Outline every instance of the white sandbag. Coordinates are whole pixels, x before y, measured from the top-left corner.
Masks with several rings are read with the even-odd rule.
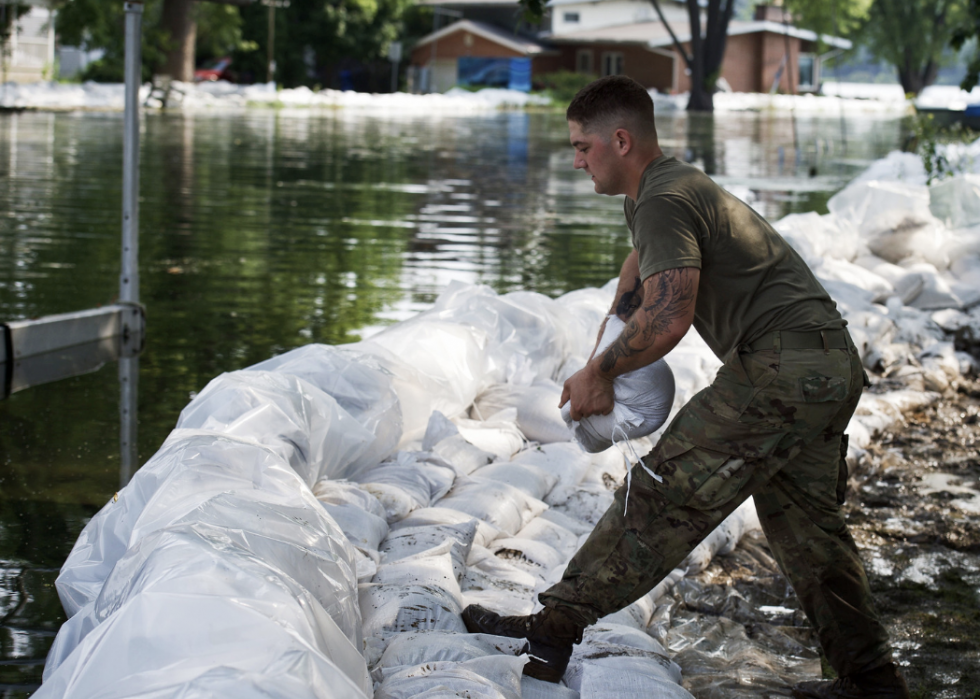
[[[382,367],[376,358],[346,349],[311,343],[247,368],[247,371],[271,371],[298,376],[331,396],[364,427],[375,435],[374,441],[362,455],[349,466],[349,474],[372,467],[389,456],[393,452],[401,437],[402,425],[401,407],[392,384],[392,377]]]
[[[550,508],[538,516],[538,519],[553,523],[571,532],[575,535],[580,538],[591,533],[594,527],[581,519],[570,516],[553,508]]]
[[[614,502],[614,492],[609,490],[605,486],[592,483],[581,483],[565,501],[554,506],[562,512],[573,516],[594,527],[602,516]]]
[[[495,590],[516,593],[524,599],[530,600],[531,593],[538,581],[529,572],[495,556],[493,552],[483,547],[473,545],[467,564],[467,569],[461,581],[461,588],[466,591]]]
[[[464,590],[463,594],[464,600],[464,608],[473,605],[477,605],[493,611],[503,616],[527,616],[534,612],[534,596],[514,591],[494,589],[482,590]]]
[[[579,537],[568,528],[539,516],[531,521],[516,534],[518,539],[527,539],[545,544],[559,552],[563,560],[567,560],[576,550]]]
[[[481,546],[487,546],[500,535],[500,530],[487,522],[478,519],[464,512],[458,510],[440,507],[431,507],[415,510],[403,519],[389,526],[392,533],[401,531],[407,528],[412,528],[430,525],[457,525],[476,521],[476,532],[472,543]]]
[[[514,408],[517,412],[516,424],[526,439],[544,444],[569,441],[570,434],[558,407],[563,387],[551,380],[539,380],[529,386],[510,384],[496,384],[489,387],[478,396],[471,411],[471,418],[484,419],[508,408]]]
[[[857,287],[869,293],[869,299],[884,299],[891,295],[895,292],[893,284],[888,280],[864,266],[843,260],[827,257],[811,268],[820,279],[831,279],[844,282]]]
[[[649,594],[641,597],[623,609],[603,617],[598,621],[602,624],[611,624],[625,626],[644,631],[649,624],[655,607],[655,602]]]
[[[690,552],[681,567],[687,567],[687,575],[694,575],[706,569],[716,555],[726,555],[732,552],[746,532],[761,529],[753,498],[749,498],[724,520],[703,540]]]
[[[445,661],[462,662],[476,658],[502,654],[517,655],[525,644],[525,639],[514,639],[486,634],[454,633],[434,631],[426,633],[406,633],[393,637],[382,655],[378,668],[389,669],[403,667],[414,667],[425,663]]]
[[[546,504],[509,485],[485,479],[470,477],[459,477],[451,492],[436,504],[441,507],[459,510],[491,524],[503,532],[513,535],[547,508]]]
[[[922,262],[905,265],[909,273],[919,275],[924,282],[921,291],[907,304],[922,310],[936,310],[948,308],[962,309],[963,303],[952,290],[949,284],[934,266],[927,263]]]
[[[800,255],[810,267],[814,268],[827,258],[851,260],[860,252],[860,242],[857,229],[852,226],[841,226],[834,215],[821,216],[813,211],[799,214],[789,214],[773,224],[775,228]]]
[[[384,637],[403,632],[437,630],[465,632],[465,627],[460,616],[462,609],[462,595],[456,578],[450,553],[451,541],[412,557],[379,566],[372,584],[359,586],[360,606],[365,637]]]
[[[526,441],[516,423],[517,411],[513,408],[508,408],[488,417],[484,420],[474,420],[459,418],[454,420],[462,437],[479,448],[494,455],[500,460],[507,460],[523,448]]]
[[[558,481],[557,477],[531,464],[526,463],[502,462],[497,462],[477,469],[472,473],[473,477],[485,478],[510,485],[521,490],[531,496],[540,500],[545,498]]]
[[[485,451],[465,440],[463,436],[459,434],[459,428],[439,411],[432,411],[421,444],[422,451],[430,452],[442,458],[454,468],[459,475],[468,475],[481,466],[491,463],[494,459],[494,455]]]
[[[330,396],[304,380],[287,374],[249,370],[223,374],[214,379],[182,410],[175,429],[197,429],[253,440],[277,451],[310,486],[323,477],[344,478],[359,467],[359,459],[374,442],[375,436],[359,423]]]
[[[369,583],[359,586],[359,599],[365,640],[374,637],[383,639],[400,633],[436,630],[466,633],[466,629],[461,617],[462,608],[460,601],[444,589],[420,585],[393,586]]]
[[[343,480],[322,479],[313,486],[313,494],[321,503],[333,505],[353,505],[381,518],[386,517],[384,508],[375,496],[363,489],[358,484]]]
[[[576,662],[574,656],[565,675],[565,680],[569,687],[578,690],[582,699],[596,699],[615,696],[619,699],[694,699],[692,695],[680,685],[681,676],[679,667],[671,661],[658,655],[650,653],[635,657],[623,655],[596,658]]]
[[[375,693],[375,699],[431,699],[447,697],[466,697],[470,699],[521,699],[521,675],[528,656],[495,655],[478,658],[459,663],[447,661],[430,662],[411,668],[400,668],[384,672],[384,679]]]
[[[377,551],[370,551],[355,546],[355,563],[357,583],[369,583],[376,574],[380,556]]]
[[[980,176],[970,173],[958,175],[929,186],[929,206],[932,213],[950,229],[963,228],[980,224]]]
[[[588,358],[594,346],[594,341],[598,334],[599,329],[607,314],[613,302],[614,294],[608,290],[593,288],[584,288],[569,292],[557,298],[556,303],[568,311],[578,322],[582,328],[582,332],[578,335],[577,344],[572,349],[572,353]]]
[[[470,551],[477,528],[477,519],[457,524],[441,524],[401,528],[390,533],[379,548],[383,563],[387,564],[413,556],[435,548],[448,540],[451,544],[450,553],[456,580],[461,577],[466,567],[466,561]]]
[[[384,462],[375,468],[359,474],[356,479],[361,488],[376,497],[384,507],[387,520],[391,522],[401,519],[415,509],[430,506],[432,487],[425,471],[419,464],[415,454],[402,451],[396,454],[394,460]]]
[[[325,510],[335,520],[346,537],[353,545],[367,552],[377,553],[380,542],[388,535],[388,526],[385,518],[373,514],[354,505],[347,504],[341,505],[333,505],[321,503]]]
[[[565,562],[561,554],[554,548],[540,541],[512,537],[510,538],[498,538],[493,544],[491,549],[497,557],[525,570],[542,579],[546,578],[548,573]]]
[[[662,359],[613,379],[615,402],[613,411],[607,415],[593,415],[581,421],[572,421],[571,416],[571,403],[566,403],[562,410],[562,416],[573,431],[577,441],[586,451],[594,453],[606,450],[613,444],[614,439],[632,439],[649,435],[658,429],[666,420],[673,406],[674,394],[674,377],[668,364]],[[625,325],[617,316],[611,316],[608,321],[597,349],[598,356],[619,337]]]
[[[559,504],[565,501],[584,477],[591,465],[590,458],[577,443],[562,442],[532,447],[521,452],[513,457],[513,462],[531,464],[557,477],[558,481],[546,498],[548,504]]]
[[[668,652],[661,643],[652,637],[644,630],[638,629],[632,626],[622,625],[601,620],[592,626],[586,628],[583,633],[583,645],[596,647],[607,646],[621,646],[659,654],[666,658],[670,657]]]
[[[529,676],[522,676],[521,681],[521,690],[523,699],[580,699],[579,693],[572,689],[563,685],[539,680]]]

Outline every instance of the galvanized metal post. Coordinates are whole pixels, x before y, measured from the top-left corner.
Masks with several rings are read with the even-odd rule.
[[[125,99],[123,160],[122,263],[120,279],[119,299],[121,303],[139,304],[139,271],[138,266],[139,226],[139,91],[141,80],[141,27],[143,8],[142,2],[126,2],[124,6],[125,12]]]
[[[122,265],[120,279],[119,300],[121,304],[139,305],[139,276],[138,261],[139,239],[139,90],[141,82],[141,29],[143,6],[141,2],[125,2],[125,109],[124,118],[123,179]],[[137,405],[139,366],[139,356],[125,356],[120,357],[118,370],[120,387],[120,485],[125,486],[138,466],[137,437]],[[137,328],[142,331],[142,317],[135,322],[124,322],[123,342],[136,341],[131,330]],[[141,312],[133,307],[134,314],[141,316]]]

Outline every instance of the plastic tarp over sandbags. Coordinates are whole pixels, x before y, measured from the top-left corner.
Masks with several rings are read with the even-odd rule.
[[[339,405],[375,436],[374,440],[361,456],[348,466],[349,473],[356,473],[363,468],[370,467],[383,460],[393,452],[401,437],[402,427],[401,407],[392,384],[392,377],[375,357],[345,349],[311,343],[247,368],[246,371],[269,371],[296,376],[307,381],[334,398]]]
[[[666,361],[662,359],[613,379],[615,406],[609,415],[594,415],[579,421],[572,421],[569,402],[562,409],[562,416],[573,431],[576,439],[585,450],[593,453],[607,450],[615,441],[647,436],[656,431],[666,420],[673,406],[674,394],[674,377]],[[625,324],[615,315],[608,319],[602,338],[595,354],[600,354],[614,342],[623,331]]]
[[[221,375],[210,382],[182,411],[176,429],[195,429],[255,440],[279,452],[310,487],[322,477],[343,478],[350,475],[355,465],[374,439],[374,435],[354,419],[330,396],[306,381],[295,376],[274,372],[240,371]]]

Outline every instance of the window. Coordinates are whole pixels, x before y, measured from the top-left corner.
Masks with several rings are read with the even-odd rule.
[[[816,88],[816,60],[814,54],[805,54],[801,53],[798,60],[799,72],[799,79],[798,84],[800,90],[812,90]]]
[[[577,12],[565,12],[563,16],[564,22],[569,23],[580,23],[580,14]]]
[[[602,58],[602,76],[617,75],[622,74],[624,69],[624,57],[622,52],[604,52]]]
[[[594,55],[592,49],[579,49],[576,54],[576,71],[579,73],[586,73],[590,74],[595,72],[594,63]]]

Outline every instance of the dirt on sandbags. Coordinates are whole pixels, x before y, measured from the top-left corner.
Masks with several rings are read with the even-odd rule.
[[[846,506],[850,528],[861,550],[881,616],[891,632],[896,657],[905,672],[913,697],[923,699],[980,699],[980,411],[980,382],[961,381],[957,389],[947,393],[939,403],[906,416],[906,425],[878,438],[852,476]],[[833,677],[792,591],[780,573],[761,534],[748,535],[731,555],[717,557],[701,575],[681,581],[670,596],[662,598],[649,631],[661,637],[684,672],[684,686],[699,699],[790,697],[788,684],[821,675]]]

